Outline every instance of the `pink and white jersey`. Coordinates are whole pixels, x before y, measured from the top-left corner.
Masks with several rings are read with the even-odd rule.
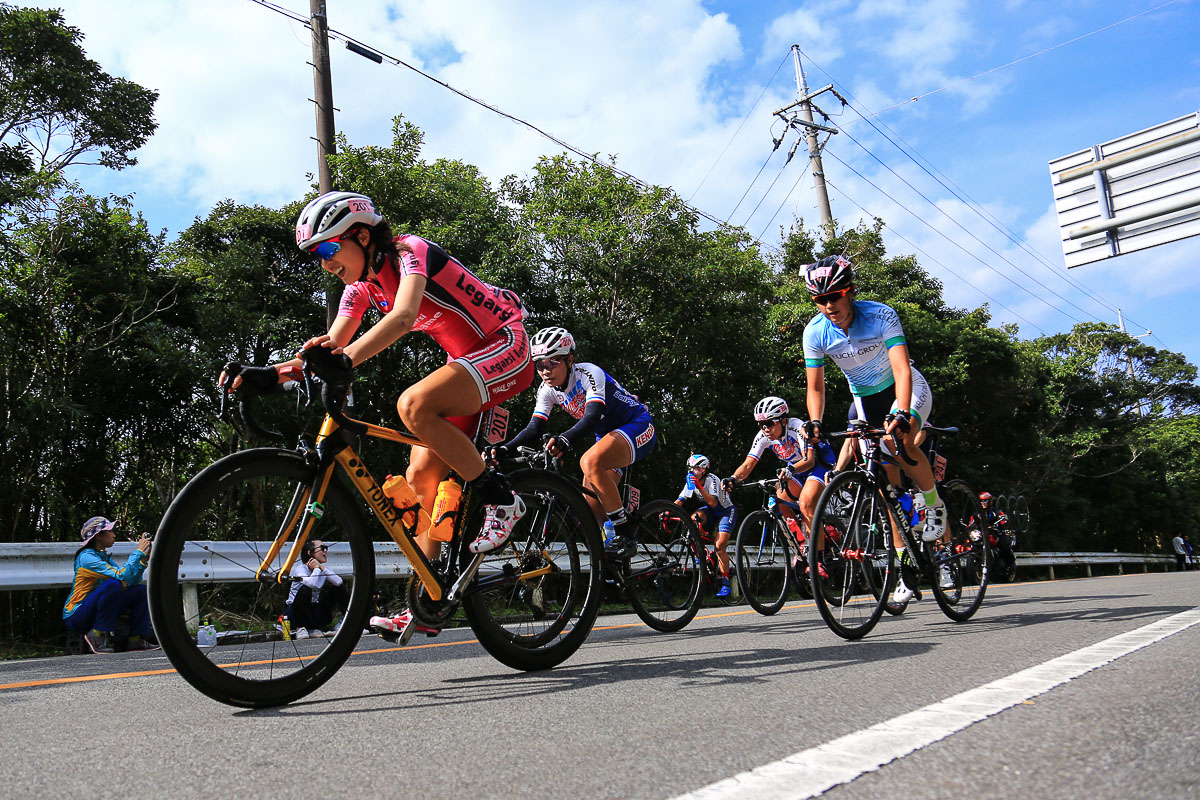
[[[483,281],[439,246],[415,235],[403,235],[396,238],[397,243],[412,248],[412,253],[401,248],[398,269],[389,262],[374,279],[358,281],[345,287],[338,316],[360,319],[371,306],[385,314],[392,310],[401,279],[410,274],[420,274],[428,279],[413,329],[426,332],[454,359],[474,350],[480,341],[504,326],[523,319],[523,307],[516,293],[495,287]]]

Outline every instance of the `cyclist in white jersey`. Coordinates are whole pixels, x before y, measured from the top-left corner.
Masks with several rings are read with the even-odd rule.
[[[844,255],[831,255],[805,267],[802,272],[808,290],[821,313],[809,322],[802,337],[807,379],[807,405],[810,417],[809,434],[819,436],[825,405],[824,358],[831,358],[846,375],[859,417],[897,437],[909,459],[900,459],[902,467],[922,494],[926,508],[925,521],[921,536],[927,543],[943,538],[946,528],[946,511],[938,495],[928,459],[913,441],[910,432],[920,431],[932,407],[932,395],[926,381],[911,364],[903,328],[894,308],[881,303],[856,300],[852,265]],[[903,603],[912,597],[913,591],[900,581],[892,598]],[[893,464],[886,468],[892,484],[899,484],[899,473]],[[903,541],[896,541],[897,550],[903,556]],[[940,580],[951,579],[948,569]]]
[[[777,493],[780,511],[792,528],[797,506],[807,525],[811,521],[817,500],[825,484],[826,475],[834,460],[833,450],[827,442],[810,440],[802,420],[790,417],[788,404],[783,398],[771,396],[759,401],[754,410],[754,417],[760,428],[744,461],[735,471],[729,480],[735,485],[749,476],[768,447],[786,465],[778,471],[780,487]],[[798,524],[792,532],[800,531]]]
[[[687,499],[696,498],[702,505],[692,514],[692,518],[701,529],[713,536],[720,574],[716,596],[720,598],[731,595],[730,562],[727,548],[737,517],[737,509],[720,479],[709,470],[710,460],[702,454],[692,454],[687,461],[688,471],[684,486],[674,503],[682,507]]]
[[[600,521],[606,519],[614,525],[615,537],[605,545],[605,553],[617,558],[628,558],[636,550],[618,484],[622,469],[651,454],[656,444],[656,432],[648,409],[596,364],[575,361],[575,339],[565,328],[552,327],[539,330],[530,341],[531,356],[543,384],[539,387],[532,417],[528,426],[505,444],[492,449],[491,460],[502,458],[506,451],[519,445],[535,443],[556,404],[577,420],[574,426],[550,439],[545,447],[554,457],[560,457],[594,437],[594,443],[581,454],[579,461],[585,484],[597,497],[586,497]]]

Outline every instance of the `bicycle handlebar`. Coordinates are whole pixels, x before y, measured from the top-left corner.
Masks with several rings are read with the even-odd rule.
[[[255,417],[254,400],[260,395],[282,393],[290,388],[303,389],[307,405],[311,405],[318,383],[323,407],[328,415],[340,426],[355,433],[365,433],[368,427],[365,423],[345,417],[343,409],[354,374],[353,368],[344,354],[333,354],[329,348],[317,346],[301,352],[301,369],[304,381],[288,381],[290,385],[278,383],[278,371],[273,367],[244,366],[238,362],[229,362],[224,366],[225,380],[221,385],[219,416],[225,418],[229,407],[229,395],[236,377],[242,378],[238,403],[239,412],[247,428],[257,436],[271,440],[283,440],[283,433],[263,428]]]
[[[254,412],[254,399],[262,394],[273,394],[285,391],[285,387],[278,382],[276,369],[269,367],[246,367],[238,362],[230,361],[225,364],[223,368],[225,379],[220,386],[219,418],[225,418],[229,409],[229,401],[233,382],[238,376],[242,378],[238,404],[239,412],[246,427],[255,435],[270,440],[282,440],[284,437],[282,433],[264,428],[257,422]]]

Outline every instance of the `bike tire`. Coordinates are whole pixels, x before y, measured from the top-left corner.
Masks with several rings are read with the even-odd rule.
[[[282,705],[306,696],[327,681],[347,660],[363,632],[375,577],[374,551],[355,498],[339,482],[329,482],[320,518],[314,518],[309,540],[337,543],[329,554],[350,566],[337,570],[347,588],[348,604],[333,638],[285,639],[277,624],[290,592],[290,584],[256,581],[254,576],[267,550],[317,472],[295,451],[265,448],[238,452],[217,461],[192,478],[172,501],[157,528],[149,564],[148,603],[154,629],[168,661],[188,683],[210,698],[238,707],[258,708]],[[200,646],[196,628],[207,617],[220,628],[213,646]],[[207,550],[200,584],[186,571],[199,561],[184,550]],[[208,542],[245,543],[244,555],[239,547],[226,547],[215,553]],[[282,564],[286,549],[273,562],[277,570]]]
[[[553,668],[574,654],[589,635],[599,611],[602,555],[599,525],[577,486],[560,476],[541,470],[522,470],[509,475],[510,485],[526,504],[526,513],[517,523],[506,545],[486,555],[473,582],[463,594],[463,608],[470,626],[483,647],[500,662],[516,670],[529,671]],[[460,557],[463,568],[475,557],[466,547],[483,525],[483,504],[476,504],[467,520]],[[527,579],[520,575],[547,571]]]
[[[669,500],[653,500],[639,508],[633,522],[636,527],[637,551],[621,569],[625,570],[624,579],[633,610],[646,625],[657,631],[670,632],[682,630],[696,615],[703,601],[702,586],[705,550],[698,528],[684,509]]]
[[[818,500],[813,517],[813,530],[822,530],[828,518],[839,519],[845,526],[845,535],[841,542],[824,541],[819,549],[816,541],[809,542],[809,574],[818,574],[818,563],[833,564],[841,582],[837,589],[848,599],[840,606],[829,602],[825,591],[814,592],[814,600],[822,619],[833,632],[848,640],[860,639],[871,631],[882,615],[893,581],[895,551],[891,543],[891,524],[886,500],[874,480],[858,471],[840,473],[827,484]]]
[[[1015,517],[1015,528],[1018,533],[1024,534],[1028,532],[1030,521],[1030,515],[1028,503],[1024,495],[1018,495],[1013,504],[1013,517]]]
[[[754,610],[763,615],[770,616],[779,612],[785,603],[791,578],[790,550],[784,537],[790,535],[779,519],[766,510],[760,509],[748,514],[739,527],[735,547],[736,570],[742,594]]]
[[[956,479],[939,486],[939,494],[946,507],[948,547],[932,554],[934,598],[945,615],[956,622],[964,622],[970,619],[980,607],[990,581],[991,557],[987,531],[980,531],[967,523],[983,519],[983,512],[976,493],[962,480]],[[938,567],[941,563],[947,566],[956,585],[951,589],[942,586],[938,576]]]

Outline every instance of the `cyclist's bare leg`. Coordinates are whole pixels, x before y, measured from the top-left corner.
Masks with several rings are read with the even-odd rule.
[[[411,453],[406,477],[422,506],[427,512],[431,513],[439,484],[449,475],[450,467],[427,447],[413,447]],[[432,559],[438,555],[440,544],[426,534],[417,538],[417,544],[426,557]]]
[[[730,535],[728,531],[723,531],[718,529],[714,536],[714,541],[718,562],[719,570],[722,577],[728,578],[730,575],[730,558],[728,552],[728,546]]]
[[[425,509],[431,512],[438,485],[453,468],[466,482],[477,478],[484,472],[484,463],[470,438],[446,418],[452,416],[469,416],[478,412],[482,404],[475,381],[461,364],[449,363],[407,388],[396,403],[402,422],[428,446],[413,448],[406,477]],[[439,544],[425,536],[418,538],[418,544],[425,555],[432,558],[438,554]]]
[[[809,531],[812,531],[812,521],[815,507],[820,495],[824,488],[824,482],[816,479],[806,480],[800,495],[799,505]],[[816,545],[818,549],[823,549],[824,543],[824,530],[816,531]]]
[[[840,472],[845,470],[854,459],[854,448],[858,446],[857,440],[850,438],[844,439],[836,462],[835,469]]]
[[[472,440],[445,417],[473,415],[483,406],[475,382],[465,368],[455,362],[439,368],[404,391],[396,404],[403,423],[448,465],[468,482],[480,476],[484,470],[484,463]]]
[[[580,466],[583,473],[584,485],[593,491],[599,499],[588,496],[587,500],[601,521],[607,518],[607,514],[622,508],[622,502],[618,485],[616,470],[632,463],[632,454],[626,440],[614,433],[608,433],[599,440],[580,457]]]

